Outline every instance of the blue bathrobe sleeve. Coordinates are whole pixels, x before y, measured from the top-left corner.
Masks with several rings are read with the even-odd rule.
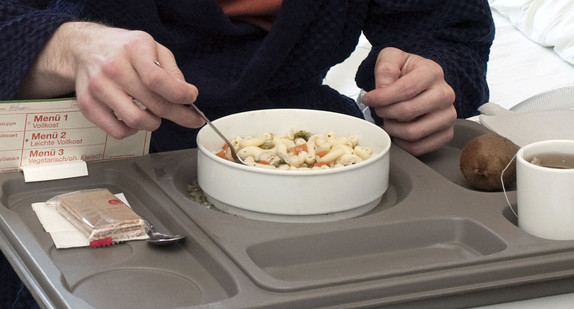
[[[68,12],[74,8],[64,8],[53,5],[48,5],[48,1],[23,0],[19,1],[9,0],[1,0],[0,5],[0,43],[2,47],[0,51],[0,100],[14,99],[23,80],[45,45],[59,26],[64,22],[74,20],[74,16]]]
[[[373,68],[379,51],[386,47],[393,47],[434,60],[443,68],[446,80],[456,92],[455,105],[459,118],[468,117],[477,113],[477,108],[488,100],[489,94],[486,78],[487,66],[490,49],[494,36],[494,26],[490,9],[486,0],[409,0],[397,1],[373,0],[370,5],[364,28],[364,33],[374,47],[367,58],[361,65],[356,78],[358,86],[368,91],[374,88]]]

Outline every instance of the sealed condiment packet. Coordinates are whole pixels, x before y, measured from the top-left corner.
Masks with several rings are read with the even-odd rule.
[[[60,214],[70,222],[89,239],[90,245],[94,247],[112,244],[120,240],[125,241],[145,235],[147,231],[146,222],[127,205],[115,196],[108,189],[93,189],[89,190],[83,190],[67,193],[53,197],[47,203],[53,203]]]

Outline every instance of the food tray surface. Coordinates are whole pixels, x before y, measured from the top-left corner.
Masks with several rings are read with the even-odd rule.
[[[3,175],[0,215],[2,220],[3,250],[21,272],[30,278],[29,287],[42,298],[47,298],[45,306],[54,308],[73,307],[114,308],[121,304],[121,308],[151,308],[187,306],[227,299],[238,291],[231,273],[214,252],[215,247],[207,241],[198,228],[188,221],[180,220],[177,207],[156,188],[146,183],[145,178],[125,162],[116,161],[103,164],[90,165],[88,177],[37,183],[24,183],[21,174]],[[134,241],[102,248],[84,248],[56,249],[50,236],[45,233],[30,204],[45,201],[56,195],[70,191],[106,187],[113,193],[124,193],[130,204],[137,213],[157,226],[158,230],[188,235],[187,240],[170,247],[158,248],[147,245],[145,241]]]
[[[469,139],[489,131],[474,122],[458,120],[454,140],[439,151],[415,159],[397,147],[392,147],[389,188],[379,206],[369,213],[353,219],[320,223],[283,223],[260,221],[231,215],[195,202],[189,197],[188,187],[196,182],[196,149],[153,154],[144,157],[89,164],[89,177],[38,183],[24,183],[22,175],[15,173],[0,175],[2,186],[0,221],[2,249],[43,306],[56,308],[84,306],[98,308],[172,308],[179,307],[262,308],[375,307],[386,305],[397,307],[467,307],[574,291],[574,241],[552,241],[531,236],[518,228],[503,192],[479,192],[468,187],[458,167],[459,152]],[[139,240],[103,248],[81,248],[57,250],[48,234],[44,232],[30,205],[64,192],[105,186],[114,193],[123,192],[135,211],[163,231],[187,235],[186,241],[171,247],[153,247]],[[511,204],[516,204],[516,191],[511,189],[507,193]],[[350,190],[362,184],[348,184]]]

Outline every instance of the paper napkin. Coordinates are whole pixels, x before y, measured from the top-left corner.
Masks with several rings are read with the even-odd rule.
[[[49,233],[53,240],[55,245],[58,249],[78,247],[88,247],[89,243],[88,238],[63,216],[59,213],[54,204],[43,202],[33,203],[32,207],[35,212],[45,231]],[[115,194],[115,196],[127,205],[130,206],[123,193]],[[140,240],[149,238],[148,234],[139,237],[128,239],[131,240]]]
[[[481,124],[493,131],[511,140],[516,144],[521,147],[531,143],[544,140],[561,139],[574,140],[574,110],[564,110],[542,111],[523,112],[511,111],[505,109],[494,103],[487,103],[478,108],[481,113],[479,119]]]

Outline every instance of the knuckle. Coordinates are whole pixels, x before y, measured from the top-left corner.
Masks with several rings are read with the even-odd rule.
[[[402,86],[402,92],[408,97],[413,98],[419,94],[421,93],[421,89],[419,88],[420,86],[414,83],[403,83]]]
[[[158,44],[157,47],[160,53],[169,58],[175,58],[175,56],[171,50],[164,46],[160,44]]]
[[[131,135],[128,131],[113,131],[108,133],[114,138],[120,140],[125,138]]]
[[[167,104],[164,102],[155,102],[150,108],[156,116],[163,118],[167,118],[165,117],[168,116],[170,108],[169,104]]]
[[[144,125],[144,120],[143,113],[131,113],[127,115],[123,115],[122,121],[129,127],[134,128],[142,128],[143,123]]]
[[[418,126],[410,125],[412,126],[408,126],[404,127],[405,133],[404,139],[410,142],[414,142],[420,140],[423,136],[424,138],[424,133]]]
[[[116,58],[110,58],[103,62],[101,69],[101,74],[114,80],[120,77],[123,73],[120,62],[119,58],[115,57]]]
[[[151,35],[146,32],[138,30],[133,30],[135,31],[130,31],[129,39],[125,40],[124,45],[125,49],[130,52],[137,53],[139,53],[142,45],[149,44],[155,41]]]
[[[449,112],[447,117],[448,121],[449,124],[452,129],[454,126],[454,124],[458,116],[457,113],[456,109],[451,105],[450,109],[449,107]]]
[[[445,100],[444,99],[445,104],[452,105],[455,101],[456,99],[456,95],[452,87],[451,87],[447,85],[447,87],[444,87],[443,90],[442,95]]]
[[[417,146],[419,145],[412,146],[408,146],[408,145],[404,147],[406,148],[405,150],[411,154],[416,157],[420,156],[426,152],[426,151],[422,149],[422,147]]]
[[[183,103],[192,102],[195,100],[191,100],[191,93],[190,95],[186,88],[182,87],[172,87],[172,88],[169,94],[169,98],[174,102],[181,102]]]
[[[444,142],[446,143],[450,141],[454,138],[454,128],[453,126],[451,127],[445,131],[445,135]]]
[[[86,119],[93,121],[90,116],[90,112],[92,104],[91,105],[92,99],[87,95],[82,93],[77,95],[76,101],[78,105],[78,107]]]
[[[144,85],[148,88],[152,88],[152,89],[160,83],[162,77],[160,73],[160,71],[149,71],[151,72],[147,72],[141,76],[141,79]]]
[[[416,104],[403,104],[403,105],[400,112],[400,121],[411,121],[415,119],[419,116],[419,112],[415,105]]]
[[[380,108],[374,108],[375,115],[380,118],[385,118],[386,114],[385,116],[384,110],[383,110]]]
[[[398,67],[387,62],[379,62],[375,67],[375,74],[377,75],[392,76],[399,76],[400,74],[400,70]]]
[[[418,156],[424,153],[424,152],[419,144],[410,142],[411,141],[403,140],[395,140],[394,142],[401,148],[409,153],[414,156]]]
[[[436,62],[429,59],[424,58],[425,64],[428,68],[428,71],[432,74],[434,78],[439,79],[443,79],[444,77],[444,72],[441,66],[437,63]]]
[[[100,78],[97,76],[94,77],[89,79],[89,80],[86,87],[89,93],[95,94],[104,92],[105,90],[105,83],[104,83],[102,78]]]
[[[445,109],[441,110],[441,119],[443,124],[442,128],[444,129],[448,128],[452,129],[453,128],[458,117],[457,111],[453,104],[449,104]]]
[[[133,135],[139,131],[137,129],[122,127],[118,127],[114,129],[109,131],[108,130],[108,134],[112,136],[114,138],[120,140],[128,137]]]

